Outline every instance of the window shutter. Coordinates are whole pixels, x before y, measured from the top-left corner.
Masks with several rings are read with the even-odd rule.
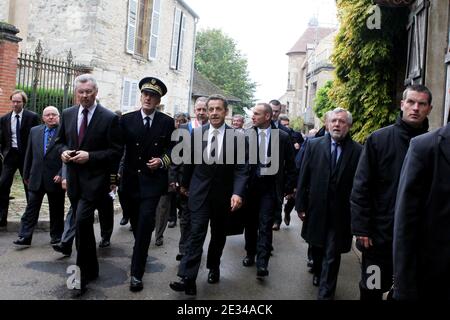
[[[149,46],[149,59],[155,59],[157,55],[157,45],[159,36],[160,18],[161,13],[160,11],[161,1],[159,0],[154,0],[153,5],[152,13],[151,28]]]
[[[126,51],[133,54],[135,50],[136,31],[137,11],[137,0],[129,0],[128,13],[128,21],[127,34],[127,38]]]
[[[137,105],[138,86],[138,82],[137,81],[133,81],[131,82],[130,91],[130,107],[134,109]]]
[[[179,45],[178,52],[178,56],[177,69],[181,71],[182,65],[183,50],[185,34],[186,26],[186,18],[184,14],[182,12],[181,17],[181,28]]]
[[[131,83],[129,80],[125,79],[124,78],[123,87],[122,106],[122,111],[128,111],[130,107],[130,95]]]
[[[177,8],[176,7],[175,14],[173,28],[173,36],[171,52],[171,59],[170,68],[175,69],[177,69],[178,55],[178,46],[180,35],[181,10]]]
[[[428,15],[429,0],[418,0],[415,4],[415,8],[412,8],[407,28],[408,32],[408,42],[407,65],[405,85],[416,84],[424,84],[425,76],[426,51],[427,39]]]

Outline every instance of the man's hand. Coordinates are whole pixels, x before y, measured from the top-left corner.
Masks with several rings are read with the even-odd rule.
[[[63,190],[67,190],[67,181],[66,179],[62,179],[61,184],[61,186]]]
[[[304,222],[306,215],[306,213],[304,212],[298,212],[298,216],[302,222],[303,220]]]
[[[58,175],[56,175],[53,179],[54,183],[58,184],[61,183],[62,179],[62,177]]]
[[[236,195],[232,195],[231,200],[231,211],[233,212],[239,209],[242,205],[242,198],[240,196]]]
[[[65,163],[69,163],[72,159],[71,153],[72,154],[76,153],[76,151],[74,150],[67,150],[65,151],[61,154],[61,160]]]
[[[189,190],[183,187],[180,187],[180,194],[186,197],[190,196],[189,195]]]
[[[72,162],[79,164],[84,164],[88,162],[89,158],[89,153],[85,151],[80,151],[82,150],[76,152],[78,153],[73,157],[71,159]]]
[[[356,239],[367,249],[371,246],[373,246],[372,239],[368,237],[364,236],[357,236]]]
[[[160,168],[162,164],[161,159],[157,158],[152,158],[152,159],[148,161],[147,166],[150,170],[155,170]]]
[[[170,192],[175,192],[176,190],[176,184],[175,182],[171,182],[169,185],[168,190]]]

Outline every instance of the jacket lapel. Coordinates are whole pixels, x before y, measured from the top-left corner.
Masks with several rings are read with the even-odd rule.
[[[88,123],[87,129],[83,138],[80,145],[80,149],[82,149],[82,146],[84,146],[86,140],[89,136],[94,129],[95,131],[96,123],[100,120],[98,120],[103,112],[102,107],[99,103],[96,107],[91,119]],[[78,115],[77,113],[77,117],[78,119]]]
[[[352,140],[347,140],[344,145],[342,149],[341,155],[337,165],[337,182],[339,183],[340,180],[342,176],[342,174],[350,159],[354,150]]]
[[[144,133],[144,134],[140,136],[144,137],[142,142],[144,146],[144,148],[148,148],[154,141],[161,132],[162,124],[160,120],[160,112],[156,111],[155,111],[153,119],[151,122],[151,126],[147,135],[145,132],[145,128],[143,125],[143,121],[141,116],[140,120],[141,118],[141,126],[143,127]],[[140,116],[140,111],[139,114]]]
[[[51,150],[54,146],[55,144],[55,140],[57,136],[57,134],[59,127],[56,127],[53,135],[47,146],[47,151],[44,156],[46,156]],[[43,130],[42,135],[43,138],[41,140],[43,144],[44,135],[44,132]],[[43,152],[43,145],[41,149]],[[44,131],[45,129],[45,124],[44,126]]]
[[[450,124],[447,124],[443,129],[442,127],[440,134],[439,134],[441,138],[439,143],[439,147],[444,157],[449,164],[450,164]]]
[[[46,125],[41,125],[43,126],[40,126],[39,130],[36,135],[37,142],[36,140],[35,142],[37,145],[39,158],[41,158],[41,159],[45,156],[44,151],[44,147],[45,129]]]

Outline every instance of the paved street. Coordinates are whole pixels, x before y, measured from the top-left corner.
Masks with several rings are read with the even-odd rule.
[[[144,290],[139,293],[131,293],[128,288],[129,284],[129,270],[133,243],[132,234],[127,227],[119,226],[120,214],[115,214],[116,224],[111,247],[98,250],[100,265],[100,278],[88,285],[89,291],[81,298],[92,300],[101,299],[150,299],[158,300],[201,299],[272,300],[276,299],[291,300],[310,300],[316,298],[317,288],[312,285],[312,276],[307,270],[305,261],[307,245],[300,237],[300,221],[293,213],[291,225],[287,227],[283,224],[281,230],[274,233],[274,252],[269,264],[270,277],[263,282],[256,280],[256,267],[246,268],[242,266],[242,259],[245,254],[243,235],[228,238],[222,259],[220,283],[211,285],[207,283],[207,271],[205,267],[205,252],[197,281],[198,293],[196,298],[191,298],[179,293],[174,292],[168,287],[169,282],[177,279],[176,275],[178,262],[174,260],[178,250],[179,226],[172,229],[166,229],[164,245],[156,248],[153,238],[150,247],[146,273],[144,277]],[[39,231],[35,233],[31,248],[16,249],[12,243],[18,233],[11,231],[0,231],[0,299],[71,299],[72,295],[66,287],[67,267],[75,263],[75,251],[70,258],[64,258],[58,253],[54,252],[49,243],[50,239],[47,232]],[[343,255],[336,295],[336,299],[358,299],[359,262],[354,252]],[[98,224],[95,224],[97,238],[99,241]]]

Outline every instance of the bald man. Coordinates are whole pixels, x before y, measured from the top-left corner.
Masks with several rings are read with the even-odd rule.
[[[25,156],[24,167],[24,182],[28,187],[29,202],[21,219],[21,224],[18,239],[13,242],[16,246],[30,246],[34,229],[38,221],[39,214],[44,195],[47,194],[49,204],[50,218],[50,228],[51,244],[59,243],[64,227],[64,207],[65,193],[61,186],[61,174],[62,162],[55,144],[56,133],[59,125],[59,110],[53,106],[48,106],[43,111],[42,119],[44,124],[31,129]]]

